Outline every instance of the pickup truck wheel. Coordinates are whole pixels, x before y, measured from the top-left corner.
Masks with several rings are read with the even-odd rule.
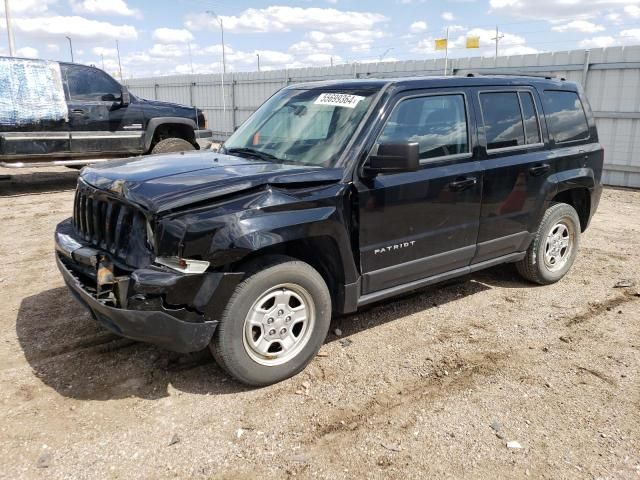
[[[516,264],[519,273],[526,279],[532,282],[544,285],[555,283],[566,275],[574,263],[579,246],[581,229],[578,215],[574,208],[567,204],[558,203],[551,206],[545,213],[532,243],[527,251],[525,258]]]
[[[280,256],[258,266],[258,271],[248,273],[245,279],[239,284],[226,307],[210,346],[215,359],[220,366],[239,381],[252,386],[266,386],[291,377],[302,371],[318,352],[327,334],[331,319],[331,298],[326,284],[320,274],[307,263]]]
[[[167,138],[158,142],[153,148],[151,152],[152,154],[156,154],[178,152],[195,150],[195,147],[191,143],[186,140],[179,138]]]

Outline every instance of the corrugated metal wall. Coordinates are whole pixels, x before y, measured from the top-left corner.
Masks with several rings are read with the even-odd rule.
[[[640,46],[582,50],[505,57],[494,58],[474,57],[449,60],[449,74],[508,72],[548,73],[582,83],[585,87],[597,120],[601,141],[605,148],[606,164],[604,182],[610,185],[640,188]],[[218,139],[223,140],[272,94],[283,87],[295,83],[327,79],[399,77],[406,76],[443,75],[444,60],[408,61],[343,65],[279,71],[232,73],[221,75],[189,75],[134,79],[125,82],[134,94],[145,98],[162,100],[197,106],[206,112],[210,127]]]

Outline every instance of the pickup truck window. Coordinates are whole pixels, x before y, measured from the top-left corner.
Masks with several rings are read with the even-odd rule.
[[[224,143],[224,151],[266,161],[279,162],[328,167],[334,166],[368,110],[378,89],[331,91],[317,88],[312,90],[298,89],[286,89],[276,94],[261,107]]]
[[[549,122],[550,129],[556,143],[584,140],[589,139],[589,129],[582,103],[576,92],[566,91],[550,91],[548,90],[544,92],[544,106],[546,115]]]
[[[443,95],[409,98],[400,102],[393,111],[377,143],[397,143],[418,142],[420,147],[420,159],[430,159],[465,153],[469,152],[468,134],[464,96],[460,94]]]
[[[69,65],[64,68],[68,86],[70,98],[74,100],[87,101],[110,101],[115,100],[121,96],[121,86],[103,72],[99,70],[81,66]]]

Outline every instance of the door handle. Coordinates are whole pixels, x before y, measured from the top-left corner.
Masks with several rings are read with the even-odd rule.
[[[74,115],[83,115],[85,114],[85,110],[81,109],[72,109],[71,113]]]
[[[477,179],[473,177],[464,177],[455,180],[449,184],[450,191],[460,192],[469,189],[477,184]]]
[[[550,171],[551,167],[549,164],[541,164],[530,168],[529,171],[530,175],[535,177],[536,176],[540,176]]]

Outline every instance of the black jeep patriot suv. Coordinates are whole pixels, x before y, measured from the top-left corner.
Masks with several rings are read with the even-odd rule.
[[[209,346],[219,364],[240,381],[253,385],[268,385],[299,373],[316,354],[327,334],[332,312],[352,313],[362,306],[441,281],[512,261],[525,279],[543,285],[558,281],[568,272],[576,257],[581,233],[586,229],[600,199],[603,154],[590,108],[580,86],[562,80],[527,77],[477,76],[324,82],[291,86],[272,96],[216,153],[172,155],[126,160],[84,169],[79,180],[72,219],[62,222],[56,229],[57,263],[70,289],[105,327],[118,334],[182,352],[196,351]]]

